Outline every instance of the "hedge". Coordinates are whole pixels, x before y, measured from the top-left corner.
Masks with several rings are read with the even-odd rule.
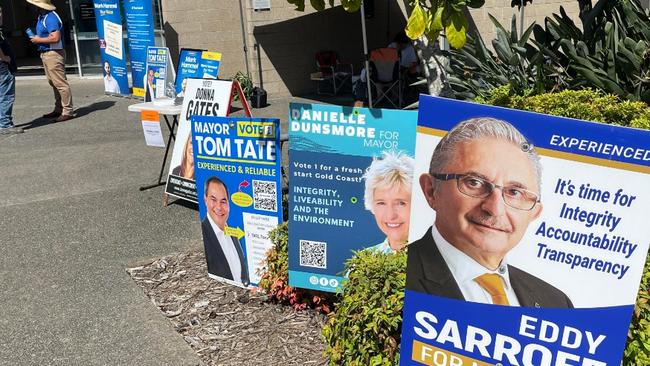
[[[335,311],[330,313],[328,321],[323,329],[322,334],[328,344],[325,353],[329,358],[329,365],[365,366],[370,365],[397,365],[399,358],[399,344],[401,331],[403,300],[406,281],[406,252],[386,254],[371,250],[363,250],[356,253],[345,265],[349,278],[343,282],[344,291],[340,301],[335,306]]]

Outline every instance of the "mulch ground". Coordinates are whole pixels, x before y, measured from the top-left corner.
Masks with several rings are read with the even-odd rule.
[[[167,256],[142,266],[127,269],[133,280],[141,287],[151,300],[172,323],[176,329],[197,353],[205,364],[210,366],[251,365],[323,365],[327,363],[323,355],[325,344],[319,335],[326,318],[312,311],[295,311],[289,307],[268,303],[266,295],[221,283],[208,277],[203,250],[193,250],[186,252]]]

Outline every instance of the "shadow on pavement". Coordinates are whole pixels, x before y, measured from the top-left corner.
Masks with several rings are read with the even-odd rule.
[[[39,117],[31,121],[21,124],[16,124],[17,127],[21,127],[25,130],[26,130],[54,123],[56,123],[54,118],[47,118]]]
[[[82,117],[96,111],[108,109],[117,103],[114,101],[100,101],[80,108],[75,110],[75,118]]]
[[[104,110],[110,108],[115,105],[115,101],[100,101],[80,108],[75,110],[74,115],[74,119],[79,118],[89,114],[96,111]],[[16,124],[17,127],[21,127],[25,130],[31,129],[51,124],[56,123],[54,118],[47,118],[39,117],[31,121],[21,124]]]
[[[169,201],[169,205],[176,205],[184,207],[192,210],[199,211],[199,207],[198,203],[196,203],[188,201],[182,199],[178,199],[171,196],[170,195]]]

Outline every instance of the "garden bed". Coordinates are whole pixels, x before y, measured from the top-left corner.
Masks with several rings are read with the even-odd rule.
[[[230,285],[221,283],[208,277],[203,250],[196,249],[190,251],[164,257],[141,266],[127,269],[132,278],[151,300],[172,323],[175,328],[200,357],[205,365],[225,366],[232,365],[323,365],[327,362],[323,355],[325,344],[320,334],[326,318],[313,311],[295,311],[289,307],[268,303],[266,295],[246,290]]]

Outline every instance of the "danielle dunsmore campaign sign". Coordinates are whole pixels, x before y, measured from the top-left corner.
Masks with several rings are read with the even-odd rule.
[[[259,278],[258,272],[268,251],[272,246],[268,233],[282,222],[281,177],[279,151],[279,119],[213,117],[196,115],[192,119],[192,139],[196,171],[197,192],[204,244],[209,275],[216,279],[244,287],[257,285]]]
[[[620,365],[628,329],[647,253],[650,234],[647,210],[650,205],[650,132],[590,122],[431,97],[421,96],[416,147],[415,177],[419,176],[422,189],[414,185],[400,365],[507,365],[540,366],[580,365],[585,366]],[[445,134],[462,122],[446,141],[451,141],[443,150],[448,154],[431,156]],[[475,137],[476,130],[510,137]],[[539,155],[540,170],[535,163],[535,153]]]
[[[380,158],[387,153],[397,153],[406,155],[412,159],[415,144],[416,112],[406,111],[356,108],[311,104],[290,104],[289,115],[289,169],[291,182],[289,200],[289,282],[291,286],[332,292],[340,288],[343,278],[344,262],[352,256],[354,250],[362,250],[382,243],[387,237],[380,228],[372,213],[364,208],[364,174],[375,158]]]

